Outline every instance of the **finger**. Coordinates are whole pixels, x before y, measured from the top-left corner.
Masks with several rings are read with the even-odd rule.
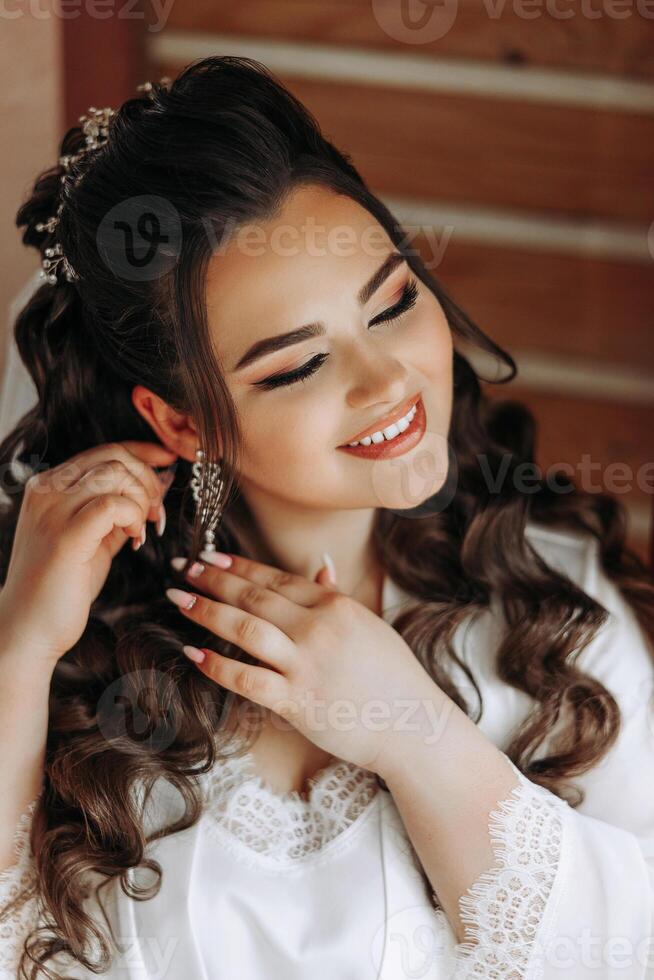
[[[42,472],[40,476],[45,480],[57,479],[57,485],[63,488],[78,479],[88,469],[102,459],[121,458],[125,461],[127,457],[131,456],[150,467],[171,465],[178,455],[157,443],[127,440],[100,444],[79,452],[58,465]]]
[[[197,593],[173,588],[168,588],[166,592],[167,597],[177,605],[180,611],[186,617],[273,667],[281,672],[289,671],[293,663],[294,645],[290,638],[275,625],[232,605],[214,600]]]
[[[153,466],[167,465],[178,458],[178,454],[174,451],[166,447],[159,443],[145,440],[124,440],[120,443],[144,461]]]
[[[153,466],[170,464],[177,457],[167,449],[154,443],[137,443],[133,441],[124,442],[107,442],[83,451],[41,474],[43,479],[63,490],[80,479],[83,474],[102,460],[120,459],[137,476],[152,488],[153,495],[158,493],[160,481]]]
[[[229,572],[281,595],[301,606],[310,607],[316,604],[325,594],[323,586],[304,577],[233,553],[227,553],[230,559]],[[207,574],[212,575],[215,567],[223,571],[221,552],[210,552],[202,551],[199,557],[202,562],[211,566]]]
[[[237,693],[249,700],[276,711],[283,703],[288,701],[290,689],[288,683],[282,675],[266,668],[242,663],[204,647],[200,650],[206,655],[201,663],[195,661],[198,669],[217,684]]]
[[[335,568],[334,562],[331,556],[328,552],[323,552],[322,556],[325,568],[327,569],[327,578],[329,584],[335,587],[337,583],[336,569]]]
[[[135,532],[135,536],[140,536],[143,524],[147,520],[150,507],[148,488],[119,460],[102,461],[82,475],[79,481],[71,486],[67,492],[73,501],[74,510],[77,511],[93,497],[116,494],[126,496],[133,500],[139,508],[140,514]]]
[[[170,464],[177,455],[157,444],[131,441],[102,444],[77,454],[65,462],[40,475],[45,483],[57,490],[64,491],[73,485],[90,469],[103,461],[120,460],[148,489],[149,501],[149,520],[156,520],[159,515],[159,511],[164,492],[161,480],[153,468],[154,465]]]
[[[315,577],[315,581],[325,587],[333,591],[336,591],[336,585],[332,582],[330,569],[326,565],[322,565]]]
[[[92,558],[103,540],[114,531],[116,527],[123,529],[127,535],[138,536],[142,522],[142,511],[138,504],[130,497],[117,494],[106,494],[101,496],[94,496],[75,514],[69,528],[72,541],[78,540],[80,547],[88,545],[88,558]]]
[[[212,597],[248,612],[261,619],[271,623],[293,640],[303,620],[310,614],[305,606],[300,606],[280,593],[234,574],[229,570],[224,570],[196,561],[188,568],[185,578],[193,587]],[[173,568],[180,563],[173,559]]]

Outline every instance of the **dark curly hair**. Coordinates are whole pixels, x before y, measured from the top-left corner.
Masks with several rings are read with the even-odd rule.
[[[567,780],[595,766],[617,738],[620,708],[606,687],[576,667],[576,658],[608,616],[604,607],[543,561],[524,537],[527,520],[583,532],[597,538],[602,567],[633,606],[648,637],[654,637],[654,582],[638,557],[625,546],[626,517],[623,505],[607,495],[582,492],[559,472],[557,493],[542,479],[522,494],[512,476],[520,465],[534,462],[535,419],[520,402],[487,399],[459,341],[481,348],[506,363],[508,383],[517,375],[516,363],[459,308],[406,244],[406,232],[384,204],[371,193],[348,156],[323,137],[318,123],[264,65],[244,57],[214,56],[190,63],[171,84],[123,102],[112,119],[108,142],[73,167],[80,180],[61,183],[62,165],[43,171],[16,217],[25,243],[43,253],[56,239],[38,226],[64,201],[57,237],[80,279],[41,284],[17,317],[14,336],[39,398],[0,445],[7,495],[0,517],[0,578],[4,583],[26,479],[37,466],[53,466],[94,445],[121,440],[152,440],[152,430],[131,403],[133,385],[145,385],[178,411],[193,417],[209,459],[222,458],[225,481],[220,501],[206,497],[208,507],[225,506],[216,546],[250,556],[256,554],[247,506],[238,491],[239,422],[210,342],[204,298],[205,273],[212,254],[210,226],[218,242],[242,223],[272,218],[296,186],[316,183],[353,199],[379,221],[414,272],[441,303],[453,335],[453,409],[449,441],[458,471],[448,501],[419,518],[380,508],[375,512],[374,542],[381,564],[399,585],[421,602],[398,615],[393,624],[441,688],[476,722],[484,709],[480,690],[451,643],[457,625],[498,597],[508,628],[498,648],[496,669],[504,682],[534,699],[535,707],[505,751],[527,777],[563,797]],[[145,901],[159,890],[162,866],[145,855],[147,837],[135,789],[165,778],[183,794],[185,815],[155,836],[188,828],[203,812],[195,777],[221,762],[215,735],[224,720],[229,695],[180,656],[182,643],[206,644],[251,663],[247,654],[179,616],[162,593],[172,582],[171,556],[198,554],[204,529],[188,492],[191,464],[180,458],[167,498],[168,528],[163,538],[151,537],[137,553],[125,547],[117,555],[79,641],[58,663],[52,677],[44,785],[31,830],[39,896],[48,917],[48,935],[37,929],[26,939],[19,970],[22,976],[60,978],[45,962],[62,951],[94,972],[108,968],[113,945],[83,908],[91,871],[105,884],[116,878],[131,898]],[[169,235],[178,235],[179,249],[157,276],[127,276],[99,245],[101,225],[113,208],[144,194],[170,203]],[[134,739],[118,716],[120,698],[102,698],[109,686],[138,707],[152,736]],[[453,660],[464,670],[477,694],[477,707],[469,705],[448,674]],[[128,870],[141,865],[156,871],[158,887],[144,894],[131,885]],[[510,464],[501,491],[491,493],[480,460],[495,470],[507,458]],[[565,708],[566,725],[545,758],[533,757]],[[84,144],[81,127],[73,127],[62,139],[60,154],[73,154]],[[90,953],[93,940],[100,945],[97,960]]]

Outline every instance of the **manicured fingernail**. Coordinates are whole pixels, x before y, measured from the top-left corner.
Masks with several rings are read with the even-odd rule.
[[[188,570],[187,575],[192,578],[198,578],[205,570],[205,566],[199,562],[193,562]],[[182,557],[173,557],[170,563],[177,571],[182,571],[186,564],[186,559]]]
[[[323,551],[322,557],[324,565],[327,567],[328,571],[332,584],[336,585],[336,572],[334,563],[332,558],[329,553]]]
[[[178,606],[187,610],[192,608],[197,601],[197,596],[180,589],[174,588],[168,588],[165,593],[168,598]]]
[[[163,502],[160,505],[160,511],[156,526],[157,535],[160,537],[163,535],[166,524],[166,512]]]
[[[230,567],[233,561],[232,557],[224,553],[217,551],[202,551],[199,556],[204,561],[217,567],[225,569]]]
[[[132,549],[135,551],[139,549],[145,543],[146,539],[146,528],[144,523],[141,529],[140,538],[132,538]]]
[[[199,663],[203,662],[205,658],[205,653],[197,648],[193,646],[189,645],[184,645],[182,649],[185,654],[193,661]]]

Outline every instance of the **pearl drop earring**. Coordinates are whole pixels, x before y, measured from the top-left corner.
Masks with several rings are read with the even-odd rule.
[[[190,484],[196,507],[201,507],[201,491],[203,471],[205,467],[208,475],[208,486],[216,485],[219,498],[222,491],[223,482],[220,476],[221,470],[220,463],[215,461],[207,461],[205,453],[201,448],[196,448],[196,461],[192,466],[193,475]],[[213,515],[204,533],[204,551],[215,551],[215,531],[219,523],[222,512],[222,505]],[[208,508],[205,503],[202,507],[202,519],[205,520],[208,515]]]

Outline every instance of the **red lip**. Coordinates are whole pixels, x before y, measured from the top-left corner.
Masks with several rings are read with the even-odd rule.
[[[420,391],[404,401],[394,410],[386,416],[379,419],[362,431],[348,439],[342,446],[347,446],[352,442],[356,442],[378,430],[382,430],[405,416],[420,397]]]

